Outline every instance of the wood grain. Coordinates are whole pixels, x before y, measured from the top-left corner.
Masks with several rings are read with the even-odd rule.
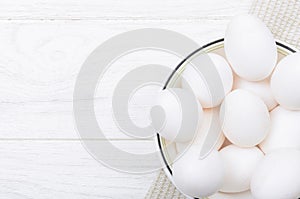
[[[0,134],[1,138],[78,138],[73,121],[72,102],[73,90],[77,75],[82,64],[91,52],[104,41],[114,35],[133,29],[149,27],[173,30],[192,38],[201,45],[218,38],[223,37],[228,20],[205,20],[188,23],[173,21],[158,22],[160,21],[138,22],[134,21],[116,21],[112,22],[100,21],[72,21],[64,22],[60,21],[48,22],[22,22],[0,23],[0,70],[0,104],[1,110],[0,115],[1,121],[0,126],[2,130]],[[161,64],[173,68],[183,59],[167,53],[151,51],[139,52],[125,57],[116,62],[107,72],[101,81],[96,94],[96,109],[97,117],[109,138],[123,138],[128,137],[121,133],[113,123],[111,108],[111,100],[113,89],[121,78],[130,70],[146,64]],[[141,102],[132,107],[132,112],[144,111],[146,105]],[[133,115],[133,120],[141,120],[139,115]]]
[[[98,0],[87,0],[83,1],[79,0],[66,0],[62,1],[58,0],[29,0],[31,1],[15,0],[11,1],[7,0],[0,3],[0,19],[7,20],[65,20],[63,19],[78,20],[88,19],[97,20],[101,19],[108,20],[128,19],[141,20],[160,20],[164,19],[181,20],[192,20],[212,18],[219,19],[224,19],[239,13],[242,13],[249,8],[252,0],[233,0],[229,1],[225,0],[171,0],[153,0],[149,1],[133,0],[128,0],[124,1],[120,0],[112,0],[108,1]]]
[[[73,119],[72,100],[74,85],[78,73],[82,64],[89,54],[100,44],[113,36],[123,32],[140,28],[162,28],[176,31],[193,39],[202,45],[214,39],[223,37],[226,25],[234,15],[247,12],[253,0],[235,0],[231,1],[219,0],[167,0],[163,1],[159,0],[146,1],[132,0],[123,1],[119,0],[106,1],[100,0],[26,0],[2,0],[0,4],[0,160],[0,198],[16,199],[65,198],[85,199],[102,198],[143,198],[157,173],[134,175],[117,172],[103,166],[90,155],[81,144]],[[129,55],[116,62],[104,77],[96,94],[97,99],[95,107],[98,121],[102,126],[106,135],[115,146],[131,152],[148,152],[155,149],[153,140],[133,140],[119,131],[112,119],[111,106],[111,100],[112,92],[116,82],[128,71],[144,64],[155,63],[173,67],[182,59],[163,53],[150,51]],[[151,94],[144,91],[132,102],[130,111],[133,121],[144,126],[148,121],[145,112],[152,100],[140,100],[146,92],[150,99]]]
[[[121,173],[105,167],[91,157],[85,150],[79,141],[0,141],[1,162],[0,173],[0,198],[46,198],[44,199],[60,198],[92,199],[107,198],[143,198],[146,193],[156,174],[154,173],[139,175]],[[126,142],[116,143],[115,144],[123,147],[124,150],[130,150],[128,146],[136,145],[137,141],[133,142],[127,141]],[[147,143],[143,142],[144,147],[140,147],[140,151],[152,145],[152,141]]]

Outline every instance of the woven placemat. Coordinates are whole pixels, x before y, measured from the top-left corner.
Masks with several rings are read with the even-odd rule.
[[[255,15],[262,19],[269,28],[274,35],[275,38],[285,42],[294,46],[299,49],[300,47],[300,0],[271,0],[267,1],[263,0],[256,0],[253,4],[250,10],[250,13]]]
[[[163,170],[160,170],[160,171],[156,179],[151,187],[148,192],[145,198],[148,199],[185,199],[186,197],[181,194],[170,181],[166,175],[165,174]]]
[[[256,0],[253,4],[250,9],[250,13],[257,16],[262,19],[272,32],[274,34],[275,38],[285,42],[292,45],[300,50],[300,0]],[[163,170],[161,170],[153,184],[149,190],[145,198],[148,199],[182,199],[186,197],[181,194],[168,179]]]

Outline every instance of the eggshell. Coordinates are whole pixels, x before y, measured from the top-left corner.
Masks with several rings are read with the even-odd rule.
[[[182,142],[186,142],[192,140],[196,134],[198,126],[202,122],[203,112],[202,108],[200,104],[194,95],[190,91],[179,88],[169,88],[160,92],[157,97],[155,104],[156,104],[151,110],[151,118],[153,127],[161,136],[170,141]]]
[[[188,151],[188,148],[193,144],[190,142],[177,142],[176,144],[176,148],[177,154],[180,154],[186,151],[187,149]]]
[[[300,82],[300,53],[294,53],[296,54],[289,55],[282,59],[277,66],[271,78],[271,88],[276,99],[280,105],[288,109],[293,110],[300,110],[300,86],[299,88]]]
[[[233,20],[229,24],[226,31],[224,43],[224,48],[227,59],[231,65],[236,74],[245,79],[249,81],[259,81],[264,79],[268,77],[272,72],[276,64],[277,60],[277,49],[275,41],[272,34],[265,24],[260,20],[256,17],[251,15],[241,15],[233,17]]]
[[[212,108],[217,106],[221,104],[221,103],[224,98],[224,96],[232,90],[233,80],[233,76],[232,71],[229,65],[225,59],[221,56],[213,53],[208,53],[208,55],[218,74],[219,75],[214,75],[203,77],[203,74],[199,73],[194,67],[187,67],[184,71],[182,75],[183,76],[182,81],[182,88],[191,90],[196,96],[199,100],[203,108]],[[223,91],[216,87],[209,87],[205,78],[215,78],[215,81],[221,80],[221,84],[219,84],[223,86]],[[214,99],[211,99],[213,95]],[[203,62],[207,64],[209,63]]]
[[[218,136],[216,136],[216,138],[215,143],[212,149],[219,150],[221,146],[222,146],[225,139],[225,137],[221,129],[221,127],[219,117],[219,107],[215,107],[217,108],[209,109],[204,109],[203,120],[202,124],[199,127],[197,133],[196,138],[190,142],[182,143],[176,143],[176,145],[178,153],[180,153],[184,152],[188,148],[190,144],[197,145],[199,150],[200,151],[206,140],[208,136],[213,134]]]
[[[267,154],[259,164],[254,173],[251,182],[251,191],[255,199],[295,199],[300,197],[300,151],[293,149],[280,149]]]
[[[259,145],[262,150],[266,153],[268,153],[274,150],[282,148],[292,148],[299,149],[300,151],[300,111],[290,111],[280,106],[276,108],[270,113],[271,119],[271,127],[270,132],[264,141]]]
[[[180,157],[173,165],[173,176],[174,182],[176,186],[180,191],[189,196],[199,198],[208,196],[213,194],[217,192],[221,186],[223,182],[224,172],[223,162],[220,155],[217,151],[213,151],[210,155],[203,159],[199,159],[199,155],[200,153],[197,147],[191,146],[189,150]]]
[[[220,113],[220,117],[222,124],[222,128],[225,135],[228,140],[234,144],[243,147],[251,147],[256,145],[260,143],[266,137],[270,127],[270,118],[268,110],[266,106],[262,100],[257,96],[245,90],[237,89],[227,95],[221,106]]]
[[[251,193],[250,191],[245,191],[247,192],[235,193],[225,193],[219,192],[209,197],[209,199],[254,199],[254,198]]]
[[[243,89],[248,91],[260,97],[264,102],[267,106],[269,111],[275,108],[278,104],[274,97],[271,89],[269,80],[267,79],[266,79],[262,81],[253,82],[242,79],[238,77],[236,77],[234,81],[234,89]]]
[[[242,192],[250,189],[250,181],[254,170],[258,163],[264,156],[262,152],[257,147],[247,148],[241,148],[234,145],[229,145],[220,151],[221,156],[224,162],[225,170],[225,174],[224,181],[223,185],[220,190],[222,192],[233,193]]]

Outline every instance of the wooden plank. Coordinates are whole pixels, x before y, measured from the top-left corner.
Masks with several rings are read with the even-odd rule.
[[[253,0],[235,0],[231,1],[221,0],[180,0],[176,1],[168,0],[154,0],[150,1],[130,0],[125,1],[117,0],[108,1],[100,0],[50,0],[12,0],[5,0],[0,2],[0,127],[0,174],[0,198],[24,199],[29,198],[72,198],[77,199],[110,198],[143,198],[152,182],[156,174],[134,175],[120,173],[105,167],[91,157],[82,145],[76,132],[72,112],[72,98],[74,83],[81,65],[93,49],[112,36],[130,30],[141,28],[164,28],[177,31],[190,37],[201,45],[223,36],[226,25],[232,16],[247,12]],[[152,151],[155,143],[151,141],[128,140],[113,124],[109,116],[111,112],[109,96],[113,86],[111,79],[115,80],[125,74],[128,70],[153,60],[173,67],[180,59],[160,54],[150,53],[137,55],[122,60],[113,67],[108,76],[102,83],[106,89],[99,91],[97,104],[97,117],[99,122],[106,123],[105,130],[107,136],[115,146],[133,152],[147,152]],[[145,107],[135,102],[132,109],[133,120],[145,124],[145,117],[141,117],[141,112]]]
[[[186,23],[181,21],[168,21],[127,21],[58,21],[48,22],[42,21],[0,22],[0,105],[1,109],[0,138],[26,138],[53,138],[66,139],[79,137],[75,129],[72,108],[72,98],[74,86],[79,69],[86,58],[97,46],[114,35],[133,29],[149,27],[173,30],[188,36],[196,41],[201,45],[223,36],[228,20],[205,20]],[[146,51],[126,56],[115,63],[110,70],[106,73],[96,94],[97,99],[96,106],[97,119],[102,124],[108,138],[127,138],[114,124],[111,109],[111,97],[118,80],[129,71],[144,64],[160,64],[175,68],[182,58],[162,52]],[[140,99],[139,103],[135,102],[131,107],[132,119],[138,123],[147,124],[148,115],[144,114],[146,105]]]
[[[143,198],[146,194],[156,174],[157,173],[141,174],[137,175],[118,172],[105,167],[90,156],[85,150],[80,142],[68,141],[22,141],[0,141],[0,160],[1,164],[0,171],[0,198],[42,198],[46,199],[59,198],[91,199],[108,198]],[[153,142],[145,142],[141,143],[124,141],[117,143],[115,144],[121,146],[125,149],[132,150],[132,146],[137,146],[135,150],[146,151],[152,146]]]
[[[0,19],[7,20],[26,20],[30,19],[39,20],[67,19],[76,20],[90,19],[97,20],[128,19],[143,20],[147,19],[156,20],[168,19],[179,20],[194,20],[202,18],[215,18],[222,19],[244,11],[248,10],[253,0],[233,0],[229,1],[225,0],[179,0],[175,1],[171,0],[153,0],[149,1],[131,0],[122,1],[120,0],[112,0],[108,1],[102,0],[87,0],[83,1],[73,0],[50,0],[32,0],[28,1],[20,0],[16,0],[12,1],[1,1],[0,6]]]

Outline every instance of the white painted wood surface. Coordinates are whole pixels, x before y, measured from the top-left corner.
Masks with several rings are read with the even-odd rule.
[[[0,3],[0,198],[16,199],[20,198],[76,198],[80,199],[107,198],[143,198],[155,177],[156,173],[137,175],[120,173],[105,167],[91,157],[81,144],[80,139],[75,129],[72,112],[72,94],[75,80],[81,65],[89,54],[100,44],[112,36],[130,30],[148,27],[170,29],[186,35],[201,44],[223,37],[226,25],[233,15],[247,12],[253,0],[168,0],[164,1],[160,0],[145,1],[137,0],[115,0],[109,1],[93,0],[3,0]],[[160,54],[156,52],[150,52],[137,56],[132,55],[117,62],[102,81],[104,90],[96,94],[99,97],[96,104],[97,118],[105,130],[106,134],[115,145],[125,150],[142,152],[153,149],[154,145],[152,140],[139,141],[133,140],[121,133],[113,123],[109,104],[114,82],[130,69],[151,62],[175,66],[180,60],[165,54]],[[142,105],[133,104],[132,118],[138,122],[144,122],[145,117],[140,117]]]

